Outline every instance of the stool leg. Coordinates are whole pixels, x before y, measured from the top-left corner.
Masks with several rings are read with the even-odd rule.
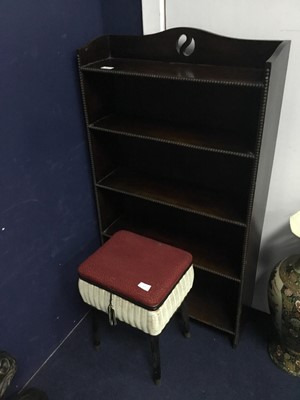
[[[99,330],[100,325],[100,321],[99,316],[100,312],[96,308],[92,307],[92,319],[93,337],[93,344],[96,350],[99,350],[100,346],[100,328]]]
[[[152,357],[152,361],[153,375],[152,375],[154,383],[158,385],[159,383],[160,385],[161,376],[160,357],[159,339],[159,335],[155,336],[150,335],[151,353]]]
[[[188,338],[190,337],[190,328],[188,312],[186,303],[187,302],[183,301],[179,309],[181,315],[182,323],[182,332],[185,337]]]

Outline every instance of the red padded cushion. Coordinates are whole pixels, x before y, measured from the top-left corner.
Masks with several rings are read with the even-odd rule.
[[[88,282],[105,289],[145,308],[155,310],[160,306],[190,266],[192,262],[192,255],[187,252],[169,245],[124,230],[116,233],[101,247],[81,264],[79,268],[79,274],[80,278]],[[145,291],[137,285],[141,282],[151,286],[150,291]]]

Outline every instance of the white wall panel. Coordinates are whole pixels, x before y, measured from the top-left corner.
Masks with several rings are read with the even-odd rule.
[[[166,4],[165,0],[142,0],[143,25],[143,30],[144,34],[150,34],[155,33],[161,31],[165,29],[165,8]]]

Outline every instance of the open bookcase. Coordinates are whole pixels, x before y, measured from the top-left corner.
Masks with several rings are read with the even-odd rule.
[[[286,41],[266,41],[231,39],[195,29],[175,28],[158,34],[143,36],[105,36],[97,38],[78,51],[80,77],[101,237],[105,241],[116,231],[126,229],[182,248],[194,254],[195,282],[188,299],[190,317],[231,334],[234,345],[238,344],[242,304],[251,304],[261,234],[275,145],[290,43]]]

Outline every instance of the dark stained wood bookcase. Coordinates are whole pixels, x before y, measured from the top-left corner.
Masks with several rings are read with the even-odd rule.
[[[290,44],[290,41],[265,41],[233,39],[191,28],[174,28],[158,34],[143,36],[105,36],[97,38],[78,51],[79,70],[98,213],[101,239],[105,241],[116,231],[125,229],[175,245],[191,252],[194,258],[195,282],[188,299],[190,316],[232,335],[234,345],[238,344],[242,304],[251,304],[263,221],[274,152]]]

